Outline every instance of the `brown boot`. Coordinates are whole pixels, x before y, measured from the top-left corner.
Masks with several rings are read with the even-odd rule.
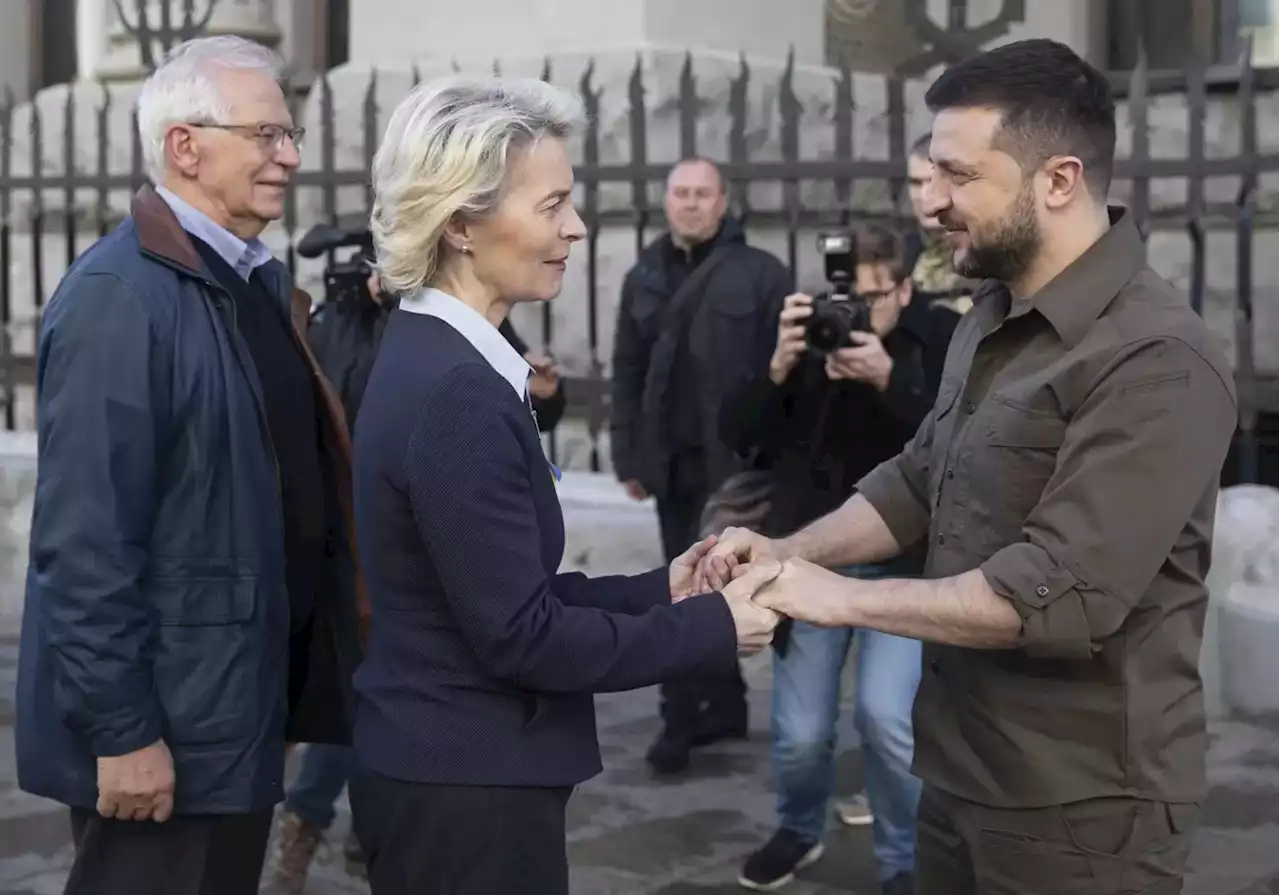
[[[267,885],[263,887],[263,892],[272,895],[302,895],[310,866],[322,841],[323,831],[307,824],[297,815],[284,809],[279,817],[275,850],[272,857]]]

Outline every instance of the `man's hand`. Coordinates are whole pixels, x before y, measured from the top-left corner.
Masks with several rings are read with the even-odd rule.
[[[713,535],[694,544],[684,553],[673,561],[669,568],[670,593],[672,602],[676,603],[691,596],[708,592],[701,582],[697,573],[699,564],[717,542],[717,537]]]
[[[648,499],[649,495],[647,491],[640,481],[635,479],[630,479],[622,482],[624,489],[629,497],[635,501],[640,502]]]
[[[833,380],[851,380],[867,383],[882,392],[888,388],[889,380],[893,367],[893,362],[879,337],[872,333],[852,332],[849,337],[856,345],[840,349],[828,355],[826,361],[826,375]]]
[[[534,370],[529,382],[530,393],[538,399],[545,400],[553,397],[559,385],[559,378],[553,359],[531,353],[524,354],[524,358]]]
[[[730,527],[718,536],[716,545],[701,559],[697,572],[700,588],[705,591],[720,590],[732,580],[738,566],[758,562],[763,560],[784,559],[785,550],[775,541],[744,528]]]
[[[173,812],[175,778],[171,754],[163,740],[151,745],[122,756],[98,758],[98,812],[104,817],[122,820],[153,820],[164,823]]]
[[[370,274],[366,282],[368,293],[371,299],[376,305],[381,306],[383,302],[383,293],[380,278],[378,273],[375,272]]]
[[[751,600],[754,594],[780,574],[782,567],[780,563],[773,561],[762,561],[738,569],[737,577],[720,591],[731,611],[737,633],[739,653],[746,654],[757,652],[770,644],[775,630],[782,617],[775,612],[761,607]]]
[[[784,302],[784,307],[780,315],[777,344],[769,366],[769,376],[775,385],[781,385],[791,373],[806,346],[804,320],[812,315],[812,298],[802,293],[796,293],[787,297]]]
[[[825,627],[841,627],[849,624],[850,590],[857,582],[803,560],[791,558],[783,562],[781,573],[757,593],[756,604],[792,618]]]

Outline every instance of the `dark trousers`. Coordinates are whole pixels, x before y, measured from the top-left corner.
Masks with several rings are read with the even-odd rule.
[[[358,766],[349,785],[353,825],[364,855],[372,895],[568,895],[568,874],[565,838],[565,810],[572,788],[430,785],[396,780]]]
[[[76,855],[63,895],[253,895],[257,893],[272,820],[271,810],[242,815],[204,816],[175,815],[165,822],[108,820],[89,809],[71,809],[71,826]]]
[[[667,729],[674,733],[694,736],[694,726],[715,728],[730,725],[746,714],[746,687],[738,666],[728,675],[694,677],[665,682],[661,688],[661,714]],[[660,533],[665,559],[668,565],[699,539],[699,520],[711,490],[707,487],[703,460],[700,454],[689,453],[672,462],[671,484],[666,495],[657,499]]]
[[[961,800],[926,785],[918,812],[915,895],[1118,895],[1141,892],[1145,895],[1175,895],[1182,891],[1184,873],[1200,811],[1195,804],[1170,804],[1126,798],[1097,799],[1044,808],[1014,810],[989,808]]]

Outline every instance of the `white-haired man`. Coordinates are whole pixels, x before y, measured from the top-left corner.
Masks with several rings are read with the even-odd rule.
[[[37,396],[40,457],[18,678],[17,753],[20,787],[70,806],[77,857],[66,888],[71,893],[256,893],[274,805],[281,799],[285,741],[349,743],[350,672],[358,659],[358,579],[348,539],[350,443],[340,405],[301,338],[310,303],[257,237],[282,212],[286,185],[298,162],[299,137],[280,89],[278,57],[256,43],[222,36],[191,41],[176,49],[146,83],[139,98],[139,131],[151,181],[134,199],[130,218],[78,258],[45,310],[40,333]]]

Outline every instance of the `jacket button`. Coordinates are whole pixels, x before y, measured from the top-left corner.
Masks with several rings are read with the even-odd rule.
[[[937,537],[937,544],[941,545],[945,544],[945,535],[940,533]]]
[[[1048,596],[1050,592],[1048,587],[1042,584],[1036,588],[1037,595],[1043,598]]]
[[[966,402],[964,409],[967,414],[972,414],[976,412],[976,405],[972,402]]]
[[[955,478],[955,472],[953,467],[948,467],[946,471],[946,475],[947,479],[952,480]]]
[[[941,666],[940,661],[934,660],[930,662],[930,671],[935,675],[941,675]]]

